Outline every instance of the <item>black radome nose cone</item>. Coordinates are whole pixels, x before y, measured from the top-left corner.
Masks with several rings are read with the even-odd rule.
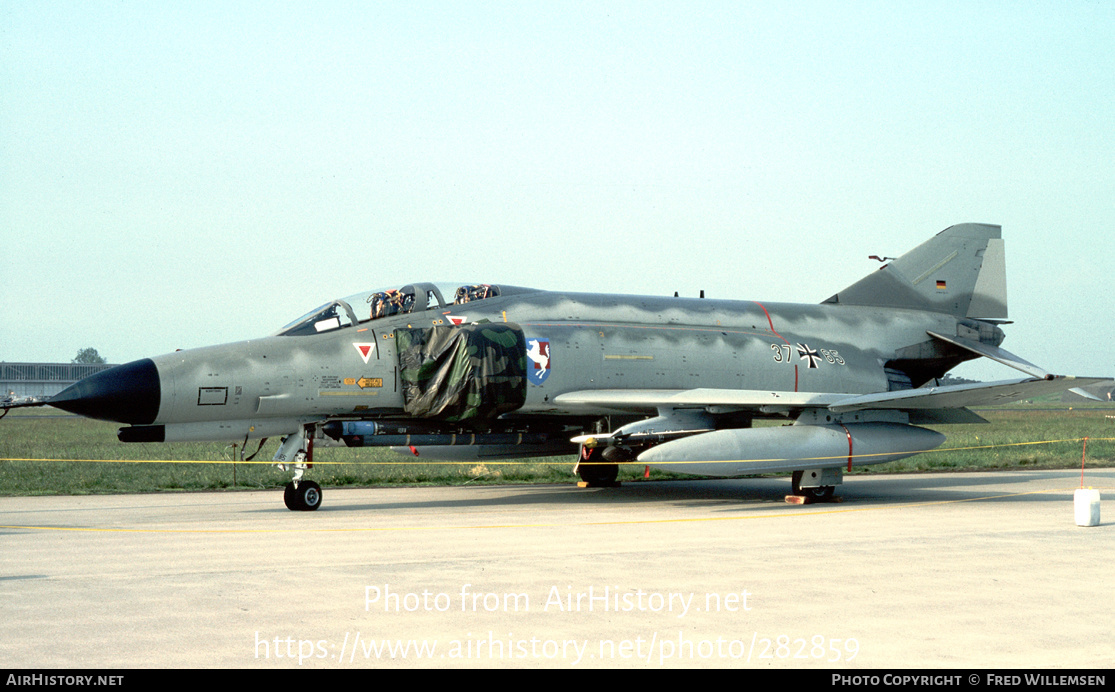
[[[50,399],[49,405],[73,413],[91,418],[138,425],[148,425],[153,423],[158,414],[161,398],[161,387],[157,368],[151,359],[143,359],[118,366],[87,377],[72,385]]]

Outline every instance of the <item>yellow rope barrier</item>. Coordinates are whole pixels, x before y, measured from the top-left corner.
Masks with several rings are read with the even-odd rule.
[[[569,461],[532,461],[476,459],[457,461],[426,461],[416,456],[413,460],[404,459],[389,461],[313,461],[313,465],[394,465],[410,463],[428,465],[474,465],[481,463],[488,465],[566,465]],[[8,458],[0,458],[0,462],[62,462],[85,463],[114,463],[203,464],[276,465],[274,460],[253,461],[228,460],[94,459]],[[1079,438],[1021,442],[933,449],[911,454],[943,453],[1042,445],[1080,443],[1089,440],[1093,442],[1115,442],[1115,437],[1088,437]],[[654,462],[653,466],[717,463],[757,463],[777,461],[816,461],[847,460],[848,454],[826,457],[753,459],[741,460]],[[853,455],[853,460],[892,455],[897,452]],[[610,465],[610,462],[582,462],[583,465]],[[632,465],[638,465],[642,462],[628,462]]]

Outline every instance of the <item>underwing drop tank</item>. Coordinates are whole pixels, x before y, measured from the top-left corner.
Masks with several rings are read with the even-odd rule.
[[[835,468],[884,463],[935,449],[944,442],[945,436],[932,430],[900,423],[872,422],[822,425],[796,425],[781,427],[730,429],[708,432],[664,443],[641,453],[637,462],[679,473],[716,476],[737,476],[811,469]]]

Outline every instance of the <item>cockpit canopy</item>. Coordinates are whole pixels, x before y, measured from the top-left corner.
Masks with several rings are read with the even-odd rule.
[[[436,309],[447,310],[453,306],[531,290],[514,287],[503,287],[486,284],[443,285],[439,286],[432,283],[416,283],[397,288],[375,290],[357,294],[322,305],[288,324],[278,332],[277,336],[299,336],[317,334],[396,315],[413,313]],[[446,294],[454,296],[452,302],[445,302]]]

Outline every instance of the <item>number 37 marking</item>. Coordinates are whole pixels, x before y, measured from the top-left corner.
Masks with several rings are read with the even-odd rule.
[[[795,351],[794,347],[789,344],[782,344],[772,343],[771,348],[773,352],[774,361],[780,363],[793,363],[792,357]],[[820,351],[812,352],[815,356],[818,352],[829,364],[844,366],[846,363],[837,351],[828,349],[820,349]],[[799,354],[802,359],[808,358],[810,351],[807,345],[801,345],[804,346],[804,353],[801,347],[798,348]]]

